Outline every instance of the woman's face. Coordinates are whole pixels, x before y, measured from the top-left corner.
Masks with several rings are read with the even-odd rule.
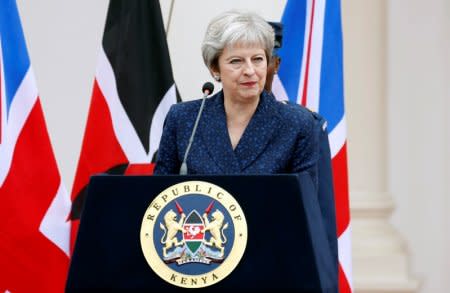
[[[222,84],[225,97],[233,100],[237,102],[249,102],[259,98],[259,96],[263,90],[266,78],[267,70],[267,61],[264,49],[256,46],[254,47],[236,45],[234,46],[225,48],[218,60],[218,68]]]

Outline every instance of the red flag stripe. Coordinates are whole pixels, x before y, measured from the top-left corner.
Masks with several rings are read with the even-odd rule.
[[[348,180],[347,159],[346,142],[332,160],[333,180],[335,195],[336,216],[337,220],[337,233],[339,237],[347,228],[350,222],[349,204],[348,195]]]
[[[352,292],[352,289],[347,278],[348,275],[346,275],[341,266],[340,264],[339,266],[339,270],[338,274],[339,282],[339,292],[341,293]]]
[[[73,200],[78,194],[88,183],[90,176],[93,174],[104,172],[113,166],[128,163],[128,160],[117,138],[112,125],[112,120],[110,110],[107,104],[104,96],[96,80],[94,81],[93,92],[83,142],[77,169],[77,174],[74,183],[72,193]]]
[[[308,89],[309,69],[311,54],[311,48],[314,20],[315,0],[311,0],[311,12],[309,25],[310,25],[309,31],[307,48],[306,57],[305,72],[303,84],[303,91],[301,101],[301,105],[306,106],[308,93],[307,91]]]

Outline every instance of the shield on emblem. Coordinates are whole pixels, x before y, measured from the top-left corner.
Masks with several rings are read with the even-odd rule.
[[[189,250],[190,250],[194,256],[200,247],[203,242],[204,238],[204,233],[200,232],[204,229],[204,224],[203,220],[197,211],[193,210],[187,217],[183,225],[183,238]]]

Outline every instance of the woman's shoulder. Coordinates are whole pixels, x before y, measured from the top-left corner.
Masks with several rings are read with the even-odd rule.
[[[197,100],[185,101],[181,102],[171,105],[170,109],[167,115],[167,120],[170,121],[185,121],[193,119],[195,119],[195,116],[198,111],[200,107],[201,102],[201,98]]]
[[[195,109],[198,109],[201,103],[202,99],[197,99],[195,100],[185,101],[174,104],[171,107],[171,112],[179,114],[180,113],[181,113]]]
[[[187,101],[183,101],[175,104],[171,106],[171,111],[180,112],[188,111],[197,109],[198,110],[203,100],[202,98],[198,98],[200,99],[195,99]],[[215,94],[210,97],[206,98],[205,105],[212,104],[220,100],[220,96],[221,92]]]
[[[183,116],[190,117],[194,117],[195,118],[201,106],[203,99],[202,98],[198,99],[185,101],[172,105],[169,112],[170,116],[174,116],[178,118],[183,118]],[[219,100],[220,102],[220,92],[210,97],[206,98],[205,103],[205,109],[213,105],[216,105]],[[206,109],[202,110],[206,112]]]
[[[283,122],[289,125],[302,128],[306,127],[307,128],[311,128],[314,124],[315,120],[314,113],[305,107],[301,106],[301,105],[289,102],[279,101],[275,101],[276,108],[280,118]]]

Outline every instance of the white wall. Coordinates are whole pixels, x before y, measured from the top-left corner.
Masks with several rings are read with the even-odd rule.
[[[449,117],[450,101],[450,2],[446,0],[423,1],[419,0],[397,0],[389,2],[388,27],[388,102],[387,106],[389,131],[389,186],[397,206],[396,211],[393,216],[393,222],[402,232],[408,243],[408,247],[412,254],[413,271],[423,282],[421,292],[450,292],[450,280],[448,272],[450,268],[450,154],[450,121]]]

